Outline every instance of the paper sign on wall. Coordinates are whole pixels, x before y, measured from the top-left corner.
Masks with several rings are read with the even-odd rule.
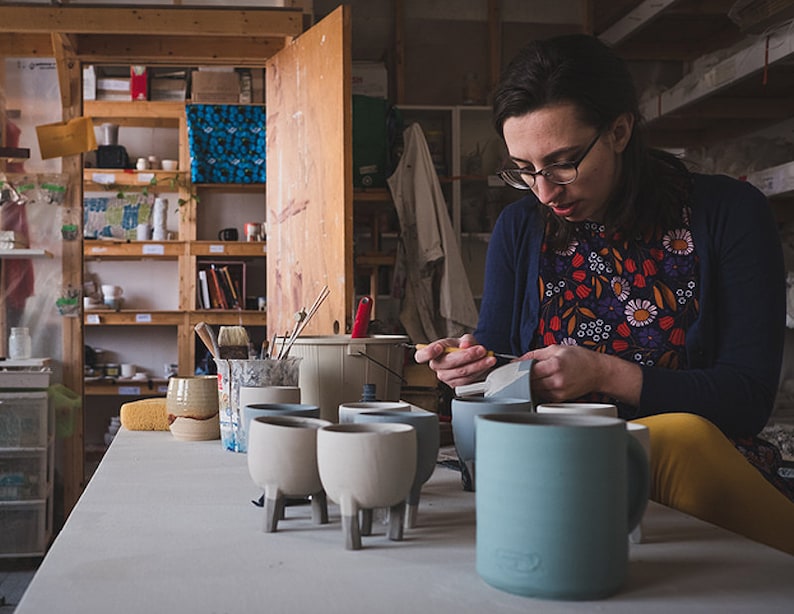
[[[79,117],[66,121],[36,126],[36,130],[42,159],[73,155],[95,150],[97,146],[91,118]]]

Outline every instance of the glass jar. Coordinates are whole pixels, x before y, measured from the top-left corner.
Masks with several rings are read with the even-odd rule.
[[[8,342],[9,346],[8,351],[9,358],[13,360],[27,359],[31,358],[32,352],[32,344],[28,327],[12,327]]]

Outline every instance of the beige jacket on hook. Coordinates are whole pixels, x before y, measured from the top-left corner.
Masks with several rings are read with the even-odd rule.
[[[471,331],[476,327],[478,314],[466,273],[464,269],[458,244],[424,134],[419,124],[414,123],[404,131],[404,150],[399,165],[388,181],[399,219],[401,231],[397,268],[403,267],[406,288],[399,318],[413,342],[426,342]]]

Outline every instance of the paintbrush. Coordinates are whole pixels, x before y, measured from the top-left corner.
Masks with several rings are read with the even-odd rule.
[[[244,326],[221,326],[218,335],[218,345],[220,358],[225,359],[249,359],[249,345],[250,339]]]
[[[194,328],[196,333],[215,359],[220,357],[218,342],[212,329],[206,322],[201,321],[196,324]]]

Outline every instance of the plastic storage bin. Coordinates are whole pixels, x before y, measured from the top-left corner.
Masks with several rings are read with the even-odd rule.
[[[7,452],[0,456],[0,501],[27,500],[47,499],[49,488],[48,454],[32,451],[19,451],[17,452]]]
[[[47,502],[0,502],[0,556],[12,555],[17,556],[33,556],[43,554],[46,549],[49,534]]]
[[[11,448],[30,447],[45,448],[48,442],[48,399],[46,391],[34,392],[0,392],[0,448]]]

